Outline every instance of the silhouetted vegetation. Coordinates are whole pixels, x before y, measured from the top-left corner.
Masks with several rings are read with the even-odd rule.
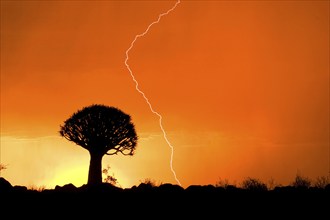
[[[18,189],[28,191],[46,192],[62,190],[65,189],[64,191],[70,191],[70,189],[74,189],[82,192],[88,189],[94,189],[101,188],[109,185],[109,189],[115,189],[119,191],[133,191],[137,189],[141,192],[141,189],[149,189],[156,192],[160,188],[166,188],[168,189],[172,187],[176,188],[178,187],[185,191],[202,191],[219,192],[218,188],[221,189],[231,191],[235,190],[243,192],[264,192],[279,191],[279,189],[290,189],[307,191],[304,189],[308,189],[311,191],[322,191],[330,193],[330,186],[329,177],[321,176],[323,177],[317,177],[314,182],[310,179],[297,174],[291,184],[286,186],[276,185],[273,190],[260,180],[256,178],[246,177],[239,185],[242,187],[239,187],[235,184],[230,184],[227,179],[219,179],[213,186],[212,184],[206,185],[191,185],[184,189],[184,188],[178,185],[174,185],[169,183],[157,183],[155,180],[148,178],[141,180],[139,185],[126,189],[116,186],[117,180],[114,176],[109,174],[110,168],[109,166],[102,171],[106,174],[106,178],[104,178],[104,182],[98,185],[91,185],[87,184],[80,187],[77,187],[72,184],[67,184],[63,186],[56,186],[55,189],[48,189],[44,186],[31,186],[27,187],[23,186],[12,186],[6,179],[0,177],[0,193],[15,191],[15,187]]]
[[[89,151],[91,157],[90,162],[88,180],[88,184],[102,184],[102,170],[101,163],[104,155],[112,155],[120,153],[124,155],[133,155],[136,148],[138,138],[135,129],[134,125],[131,121],[131,116],[116,108],[103,105],[91,105],[76,112],[60,126],[59,134],[68,140],[73,142]],[[114,181],[110,179],[109,181]]]
[[[242,184],[242,188],[247,190],[254,191],[267,191],[267,187],[266,184],[263,183],[259,180],[254,178],[248,177],[247,179],[243,180]]]
[[[150,178],[146,178],[142,180],[140,180],[140,183],[144,184],[149,185],[152,187],[156,187],[157,186],[162,185],[162,183],[157,184],[156,181]]]
[[[180,214],[184,217],[196,218],[198,214],[201,219],[211,219],[225,213],[234,219],[243,216],[264,219],[265,213],[278,218],[285,218],[291,215],[295,218],[310,215],[315,219],[320,219],[326,215],[330,206],[330,186],[326,177],[317,179],[313,186],[304,178],[297,176],[290,186],[277,186],[270,190],[266,184],[255,178],[247,178],[238,186],[232,185],[226,180],[219,181],[214,185],[191,185],[185,188],[168,183],[156,184],[154,180],[148,179],[143,180],[139,185],[124,189],[107,182],[96,185],[87,184],[79,187],[69,184],[49,189],[35,187],[13,186],[4,178],[0,178],[0,205],[2,213],[14,207],[25,217],[29,211],[34,218],[36,213],[30,210],[45,210],[53,214],[61,213],[61,217],[70,213],[75,218],[82,213],[90,212],[93,216],[97,213],[104,218],[108,217],[107,212],[111,210],[120,211],[122,217],[127,217],[131,215],[139,219],[155,212],[163,216],[167,214],[169,217]],[[57,207],[55,213],[53,207]]]
[[[93,219],[104,218],[108,219],[109,215],[96,216],[97,213],[105,213],[109,210],[120,211],[122,217],[128,217],[128,213],[133,213],[132,218],[142,218],[154,211],[158,214],[157,217],[166,219],[164,215],[168,213],[174,213],[166,218],[176,218],[178,212],[184,214],[183,219],[192,214],[193,219],[197,218],[196,213],[202,214],[200,218],[205,219],[216,218],[226,210],[233,209],[236,211],[230,213],[230,218],[237,219],[243,212],[245,219],[248,213],[253,213],[253,219],[260,214],[260,210],[272,212],[272,217],[284,210],[286,215],[290,210],[294,211],[294,219],[298,218],[297,210],[293,206],[299,207],[298,211],[303,210],[302,217],[306,218],[306,211],[309,211],[314,219],[318,219],[327,214],[330,206],[330,185],[329,177],[318,177],[314,182],[310,179],[301,175],[297,174],[292,182],[287,186],[278,185],[273,178],[267,184],[256,178],[248,177],[239,184],[231,183],[226,179],[220,179],[213,185],[191,185],[185,188],[181,186],[168,183],[159,183],[149,178],[142,180],[139,185],[128,188],[122,188],[108,166],[102,170],[101,163],[104,155],[112,155],[120,153],[124,155],[134,155],[138,138],[130,116],[116,108],[102,105],[91,105],[76,112],[60,126],[60,134],[65,138],[88,150],[90,154],[90,162],[88,180],[88,184],[78,187],[70,183],[50,189],[35,186],[29,187],[13,185],[5,179],[0,177],[0,199],[2,211],[13,207],[17,210],[32,210],[36,207],[41,210],[48,210],[51,214],[65,211],[65,217],[69,213],[73,213],[73,218],[77,219],[76,213],[90,211]],[[0,170],[7,168],[0,164]],[[144,210],[143,215],[135,216]],[[317,213],[311,208],[316,207]],[[276,216],[282,218],[283,214]],[[58,217],[63,219],[63,214]],[[22,212],[26,218],[26,212]],[[34,211],[32,217],[36,217]],[[260,216],[265,219],[264,215]]]
[[[7,167],[7,166],[3,164],[0,163],[0,171],[8,168]]]
[[[105,176],[105,178],[103,179],[105,183],[108,183],[113,185],[117,185],[118,181],[114,176],[114,174],[110,174],[110,168],[112,168],[108,165],[106,169],[105,167],[102,171],[102,172]]]
[[[26,188],[28,189],[28,190],[41,192],[45,190],[47,188],[44,186],[38,186],[32,185]]]
[[[293,181],[291,185],[296,188],[303,188],[307,189],[308,188],[312,185],[312,181],[307,177],[305,177],[299,174],[297,174],[294,181]]]
[[[325,177],[326,176],[320,176],[322,177],[317,177],[314,184],[314,187],[322,189],[324,189],[328,186],[330,186],[330,180],[329,176]]]
[[[228,179],[224,179],[218,178],[220,179],[216,182],[215,186],[218,187],[226,188],[230,185]]]

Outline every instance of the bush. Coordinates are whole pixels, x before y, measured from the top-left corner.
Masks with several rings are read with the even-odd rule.
[[[215,187],[220,187],[225,189],[230,185],[228,179],[223,179],[219,178],[219,180],[215,183]]]
[[[304,177],[299,174],[297,174],[294,181],[292,182],[292,186],[296,188],[304,188],[308,189],[311,185],[312,182],[311,181],[308,177]]]
[[[268,185],[268,190],[273,190],[278,187],[281,187],[282,185],[278,183],[272,178],[268,181],[267,187]]]
[[[242,184],[242,188],[247,190],[256,191],[266,191],[268,190],[267,185],[261,182],[260,180],[253,178],[248,177],[248,178],[243,181]]]
[[[106,183],[108,183],[114,186],[118,184],[118,182],[116,178],[115,179],[114,174],[110,175],[109,172],[111,167],[108,164],[107,168],[103,169],[102,172],[105,176],[105,177],[103,181]]]
[[[6,165],[0,163],[0,171],[6,169],[7,169]]]
[[[26,188],[31,191],[43,192],[46,188],[47,187],[43,185],[41,186],[30,185],[30,186]]]
[[[147,178],[143,180],[140,180],[141,184],[150,185],[148,186],[155,187],[160,185],[163,183],[157,184],[156,181],[149,178]]]
[[[322,189],[323,189],[327,188],[325,187],[330,184],[330,179],[329,177],[321,176],[322,177],[317,177],[315,183],[314,182],[314,187]]]

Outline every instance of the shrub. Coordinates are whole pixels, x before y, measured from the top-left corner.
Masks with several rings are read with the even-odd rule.
[[[229,183],[228,179],[223,179],[219,178],[219,180],[215,183],[215,187],[221,187],[226,189],[230,184]]]
[[[292,186],[296,188],[309,188],[311,185],[311,181],[308,177],[304,177],[299,174],[297,174],[294,181],[292,182]]]
[[[29,185],[31,186],[27,187],[28,190],[40,192],[44,191],[46,188],[47,187],[43,185],[41,186]]]
[[[148,186],[154,187],[158,185],[157,183],[156,185],[156,181],[149,178],[147,178],[145,179],[141,181],[139,181],[143,184],[150,185]]]
[[[242,184],[242,188],[247,190],[256,191],[267,191],[267,185],[263,183],[258,179],[248,177],[244,180],[243,180]]]
[[[7,166],[3,164],[0,163],[0,171],[8,168],[7,167]]]
[[[317,177],[315,182],[314,185],[313,183],[314,187],[322,189],[325,189],[326,186],[330,184],[330,179],[328,175],[328,177],[322,176],[321,177]]]
[[[111,167],[108,164],[107,168],[103,169],[102,172],[105,176],[104,181],[105,183],[109,183],[114,186],[118,184],[118,182],[116,178],[115,179],[114,174],[110,175],[109,172]]]
[[[282,185],[277,183],[272,177],[268,182],[267,185],[268,190],[273,190],[278,187],[281,187]]]

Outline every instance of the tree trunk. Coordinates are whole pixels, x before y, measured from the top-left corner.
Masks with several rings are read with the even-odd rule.
[[[88,180],[88,185],[94,185],[101,184],[102,182],[102,169],[101,165],[102,163],[102,159],[103,155],[98,154],[90,152],[90,162]]]

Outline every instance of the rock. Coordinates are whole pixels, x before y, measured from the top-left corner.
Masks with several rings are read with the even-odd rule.
[[[12,190],[13,187],[12,186],[7,180],[2,177],[0,177],[0,192],[7,192],[11,190]]]
[[[56,185],[55,190],[55,191],[60,192],[75,192],[77,191],[77,187],[76,187],[71,183],[69,184],[67,184],[63,186],[60,186]]]

